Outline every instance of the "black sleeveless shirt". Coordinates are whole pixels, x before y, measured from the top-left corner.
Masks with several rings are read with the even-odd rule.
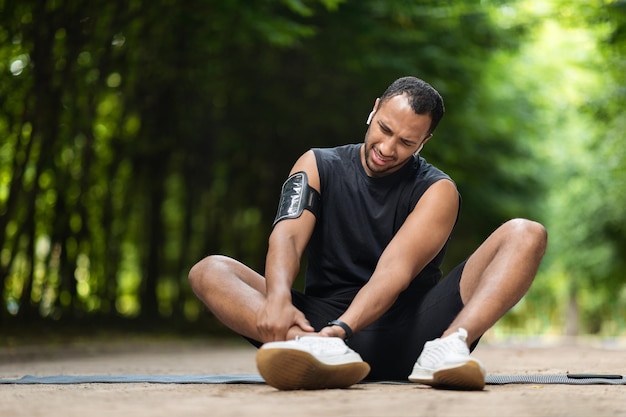
[[[349,304],[360,289],[370,278],[383,251],[402,225],[421,197],[430,186],[441,179],[451,179],[446,174],[428,163],[421,156],[416,156],[399,170],[387,176],[376,178],[369,177],[363,168],[360,157],[361,144],[352,144],[326,149],[313,149],[320,177],[321,209],[311,239],[307,248],[308,261],[306,274],[305,293],[309,295],[333,300],[342,303]],[[421,291],[434,285],[443,276],[440,268],[447,244],[440,252],[420,273],[405,292]],[[428,239],[428,235],[421,238]]]

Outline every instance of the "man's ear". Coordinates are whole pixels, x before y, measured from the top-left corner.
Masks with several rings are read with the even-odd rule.
[[[377,110],[380,100],[378,97],[375,102],[374,106],[367,119],[366,124],[368,125],[371,123],[372,119],[375,114]]]
[[[419,147],[419,148],[413,153],[417,155],[423,148],[427,141],[428,142],[433,136],[433,135],[431,132],[421,143]]]

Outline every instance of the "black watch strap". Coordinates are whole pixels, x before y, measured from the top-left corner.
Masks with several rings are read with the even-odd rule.
[[[342,328],[345,332],[345,336],[344,340],[346,341],[350,339],[352,337],[353,333],[353,332],[349,325],[348,326],[345,322],[338,320],[333,320],[327,323],[328,326],[338,326]]]

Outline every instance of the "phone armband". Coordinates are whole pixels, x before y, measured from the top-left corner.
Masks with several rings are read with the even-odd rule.
[[[302,170],[289,176],[282,187],[278,210],[273,225],[274,226],[279,222],[286,219],[291,219],[300,217],[304,210],[308,210],[318,217],[321,205],[321,197],[318,191],[309,186],[307,174]]]

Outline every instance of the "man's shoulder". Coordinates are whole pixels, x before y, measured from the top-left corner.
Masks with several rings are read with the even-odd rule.
[[[341,158],[353,155],[354,152],[358,151],[361,144],[346,144],[333,147],[319,148],[312,148],[316,156],[335,158]]]
[[[451,177],[445,172],[441,169],[434,165],[428,162],[425,158],[421,156],[417,156],[417,162],[416,166],[418,167],[417,172],[417,176],[423,178],[447,179],[452,181]]]
[[[359,162],[359,154],[360,144],[350,144],[333,147],[325,148],[314,148],[313,150],[315,157],[319,176],[321,183],[327,186],[322,185],[323,190],[329,187],[328,181],[346,180],[349,181],[348,178],[353,178],[354,174],[359,172],[358,166]]]

